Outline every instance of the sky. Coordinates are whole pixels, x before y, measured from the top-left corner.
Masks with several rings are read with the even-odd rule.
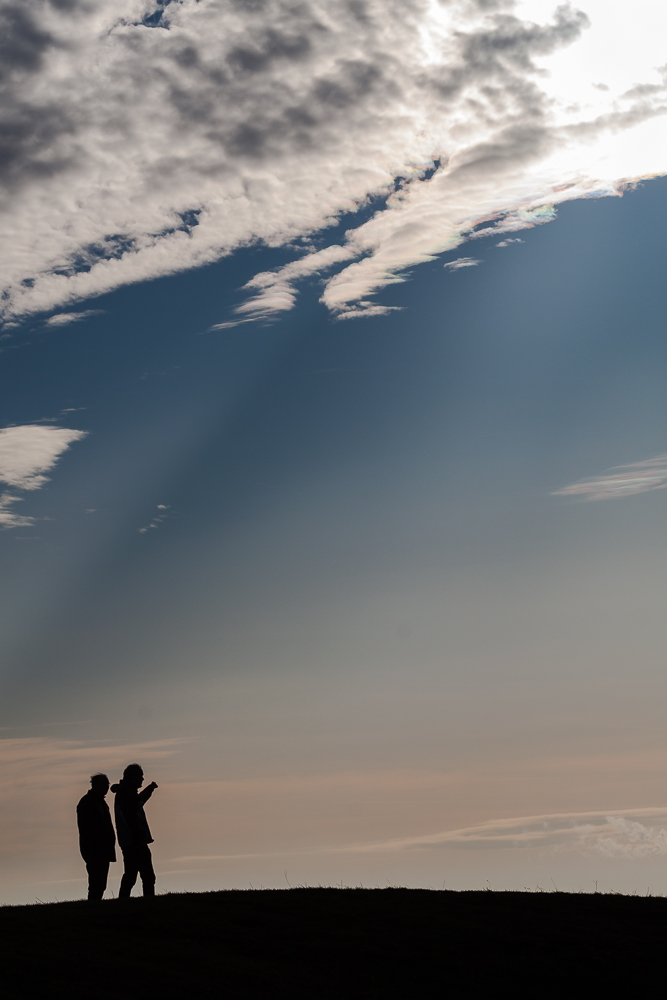
[[[148,807],[159,892],[311,884],[667,893],[667,752],[665,647],[667,362],[664,221],[667,215],[667,64],[664,4],[637,0],[631,22],[619,3],[583,0],[579,5],[491,0],[255,0],[118,0],[0,0],[2,27],[0,441],[0,904],[82,898],[86,887],[73,810],[96,770],[115,780],[134,759],[159,786]],[[119,864],[112,866],[108,895],[118,892]]]

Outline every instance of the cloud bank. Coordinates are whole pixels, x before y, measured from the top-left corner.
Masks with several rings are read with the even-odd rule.
[[[551,495],[564,496],[575,496],[587,501],[617,498],[658,489],[667,489],[667,453],[649,460],[622,466],[615,467],[603,476],[573,484],[556,491]]]
[[[374,293],[401,279],[405,269],[480,235],[511,232],[553,219],[553,205],[566,199],[620,193],[630,180],[667,171],[667,72],[661,47],[667,13],[657,0],[637,0],[630,20],[619,0],[582,0],[582,9],[534,0],[120,0],[108,5],[82,0],[0,0],[2,116],[0,120],[0,259],[4,318],[9,324],[30,313],[54,310],[120,286],[210,262],[250,242],[294,246],[294,265],[250,283],[251,298],[228,323],[269,317],[294,306],[298,280],[333,269],[324,286],[323,301],[340,318],[385,312]],[[364,206],[377,208],[364,223],[348,231],[344,246],[322,247],[325,229],[342,214]]]
[[[50,426],[30,425],[22,425],[0,429],[0,481],[16,490],[31,491],[42,488],[48,480],[47,473],[54,467],[60,457],[72,443],[85,437],[87,432]],[[13,505],[23,498],[13,492],[5,492],[0,497],[0,525],[6,528],[32,525],[35,519],[15,513]]]

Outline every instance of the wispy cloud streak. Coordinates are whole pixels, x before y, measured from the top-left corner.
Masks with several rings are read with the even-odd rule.
[[[618,498],[659,489],[667,488],[667,453],[652,459],[627,465],[614,467],[605,475],[566,486],[552,493],[556,496],[574,496],[586,501]]]
[[[48,851],[70,845],[76,829],[72,816],[76,801],[88,786],[88,775],[103,770],[113,779],[120,776],[125,765],[136,759],[154,764],[178,752],[187,741],[177,738],[129,743],[100,741],[90,742],[44,737],[0,738],[0,866],[9,862],[11,866],[21,856],[36,850],[42,854],[48,844]]]
[[[451,270],[457,270],[469,267],[477,266],[480,262],[478,259],[467,257],[463,257],[446,263],[444,267]]]
[[[351,846],[345,850],[356,851],[400,851],[417,849],[453,848],[474,849],[549,848],[595,851],[610,857],[638,858],[653,855],[667,854],[667,832],[662,824],[667,824],[667,807],[626,810],[619,815],[602,812],[551,814],[495,820],[472,827],[430,835],[410,837],[372,844]]]
[[[331,845],[270,852],[197,855],[186,855],[174,858],[173,862],[214,861],[251,857],[283,856],[294,853],[305,854],[342,853],[392,853],[417,850],[452,849],[478,850],[539,849],[570,850],[599,853],[608,857],[637,858],[667,854],[667,832],[662,824],[667,824],[667,807],[628,810],[619,815],[602,812],[551,814],[495,820],[474,826],[450,831],[383,841],[342,845]]]
[[[85,310],[77,312],[67,312],[54,315],[48,318],[46,322],[46,326],[53,327],[59,327],[82,321],[94,315],[99,315],[103,310]]]

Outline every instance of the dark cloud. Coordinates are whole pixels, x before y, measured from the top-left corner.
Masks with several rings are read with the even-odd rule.
[[[207,137],[216,143],[223,155],[217,167],[224,171],[228,158],[257,159],[291,154],[295,150],[323,147],[339,138],[331,134],[339,122],[368,113],[367,100],[378,98],[379,109],[388,108],[397,91],[385,69],[391,60],[381,51],[372,59],[340,57],[329,59],[329,48],[337,42],[308,5],[274,4],[281,28],[271,29],[260,25],[243,33],[243,43],[234,40],[226,52],[213,63],[202,48],[192,44],[184,46],[174,38],[170,54],[177,72],[163,66],[160,71],[167,86],[169,98],[180,117],[180,127],[186,131],[207,126]],[[373,26],[366,10],[356,6],[351,13],[373,31]],[[300,69],[294,81],[281,74],[281,69]],[[213,169],[209,160],[205,169]]]
[[[624,99],[634,99],[651,97],[663,93],[667,90],[667,65],[660,67],[658,71],[662,77],[662,83],[658,84],[638,84],[631,88],[620,96]]]
[[[43,56],[46,50],[54,44],[54,39],[49,33],[40,28],[31,15],[31,10],[26,4],[12,3],[0,5],[0,83],[4,82],[15,73],[36,73],[41,69]]]
[[[381,85],[385,88],[385,94],[392,95],[394,88],[390,88],[381,67],[376,64],[360,61],[352,61],[344,60],[338,65],[336,73],[317,79],[313,87],[312,96],[316,102],[326,106],[328,113],[331,109],[344,110],[364,99]]]
[[[48,0],[49,4],[58,11],[70,12],[90,5],[82,2],[82,0]]]
[[[498,204],[482,185],[524,172],[558,143],[584,141],[662,113],[660,84],[640,82],[625,94],[624,112],[610,105],[592,121],[554,118],[555,101],[537,60],[576,40],[588,23],[586,15],[565,3],[545,25],[522,21],[513,13],[511,0],[440,0],[455,27],[433,16],[432,0],[119,0],[109,5],[90,0],[0,0],[0,182],[10,194],[3,205],[15,242],[0,244],[8,313],[52,308],[121,284],[196,265],[255,239],[279,242],[314,233],[342,211],[376,198],[396,220],[414,203],[415,221],[392,235],[394,222],[357,232],[359,256],[370,258],[389,239],[386,268],[366,260],[346,265],[362,301],[406,260],[423,259],[458,233],[456,220],[419,207],[424,199],[444,204],[456,186],[477,185],[479,202],[463,208],[466,224],[515,210],[515,202]],[[436,160],[442,168],[433,175],[424,173]]]
[[[17,101],[5,101],[0,116],[0,181],[10,192],[31,181],[45,179],[65,170],[73,164],[73,154],[59,149],[58,138],[76,131],[74,123],[64,110],[55,104],[37,107]]]
[[[227,63],[234,71],[242,73],[262,73],[273,69],[276,63],[282,61],[302,61],[310,55],[312,50],[311,40],[306,33],[288,34],[266,28],[250,45],[237,46],[231,49],[227,56]]]
[[[568,5],[557,7],[553,23],[545,25],[528,24],[511,15],[495,14],[484,27],[474,31],[456,33],[457,50],[453,59],[429,75],[429,82],[444,99],[450,100],[458,96],[467,88],[483,85],[490,81],[496,81],[505,89],[510,82],[515,96],[536,93],[525,76],[538,72],[533,61],[534,57],[546,55],[558,48],[573,42],[590,23],[583,12],[574,10]]]
[[[508,168],[517,167],[529,161],[545,155],[554,147],[556,140],[552,132],[547,128],[526,124],[508,126],[497,133],[492,140],[476,144],[452,160],[450,175],[453,179],[458,175],[464,173],[470,176],[500,173]]]
[[[244,16],[213,56],[207,40],[170,29],[160,32],[157,47],[140,34],[124,32],[117,39],[129,50],[125,67],[136,93],[154,101],[162,91],[178,115],[173,138],[205,130],[207,138],[221,150],[217,162],[209,157],[200,166],[208,175],[227,171],[228,160],[274,157],[317,147],[321,151],[339,141],[339,127],[366,127],[369,118],[379,122],[402,96],[400,60],[376,44],[383,25],[368,3],[350,2],[343,5],[361,33],[356,47],[367,51],[367,58],[346,57],[340,50],[332,60],[331,47],[339,45],[313,4],[274,1],[235,5]],[[423,76],[420,86],[434,90],[447,108],[454,99],[476,88],[470,98],[470,114],[489,113],[495,118],[541,113],[541,93],[526,76],[536,70],[531,60],[575,39],[587,21],[584,15],[566,6],[559,7],[551,25],[528,25],[514,17],[496,12],[499,4],[477,4],[478,8],[494,12],[483,29],[455,34],[455,51],[442,68]],[[72,147],[78,131],[89,126],[87,107],[25,101],[18,87],[7,92],[0,128],[0,179],[11,186],[65,171],[80,152]],[[1,10],[7,26],[4,43],[11,54],[6,66],[38,73],[46,50],[57,44],[50,33],[37,27],[31,10],[10,2]],[[106,125],[126,142],[129,109],[120,105]],[[148,10],[140,24],[169,25],[167,0]],[[408,1],[402,6],[407,38],[410,34],[410,18],[419,14],[423,4]],[[54,5],[65,15],[80,16],[78,4],[62,1]],[[293,81],[280,68],[304,67]],[[160,164],[162,179],[169,161]],[[394,5],[387,4],[386,14],[391,17]]]
[[[627,130],[650,120],[667,114],[667,103],[651,103],[647,101],[642,101],[624,111],[616,111],[597,116],[591,120],[565,126],[554,135],[564,135],[572,138],[592,140],[606,132],[617,132]]]
[[[320,149],[339,140],[336,125],[344,125],[353,111],[355,117],[368,112],[365,103],[369,97],[382,94],[381,104],[394,96],[395,88],[380,66],[360,60],[352,61],[342,60],[333,72],[320,78],[315,77],[304,96],[286,95],[285,104],[266,105],[250,120],[242,122],[229,133],[219,131],[218,138],[225,151],[231,156],[262,158],[267,156],[290,155],[294,149],[302,150],[316,146]]]
[[[20,183],[47,178],[69,166],[71,158],[56,147],[59,135],[72,131],[72,123],[67,113],[54,102],[31,103],[24,98],[27,78],[36,77],[43,68],[45,54],[59,44],[52,34],[41,27],[34,16],[34,7],[28,2],[19,3],[4,2],[0,6],[0,183],[14,188]],[[60,9],[71,9],[61,0]]]

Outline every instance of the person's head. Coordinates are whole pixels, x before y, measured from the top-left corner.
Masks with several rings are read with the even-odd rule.
[[[106,774],[98,773],[91,776],[90,778],[92,791],[97,794],[101,795],[102,797],[106,796],[110,786],[109,780]]]
[[[143,783],[144,777],[143,771],[140,765],[134,762],[126,767],[123,773],[123,780],[126,785],[139,789]]]

